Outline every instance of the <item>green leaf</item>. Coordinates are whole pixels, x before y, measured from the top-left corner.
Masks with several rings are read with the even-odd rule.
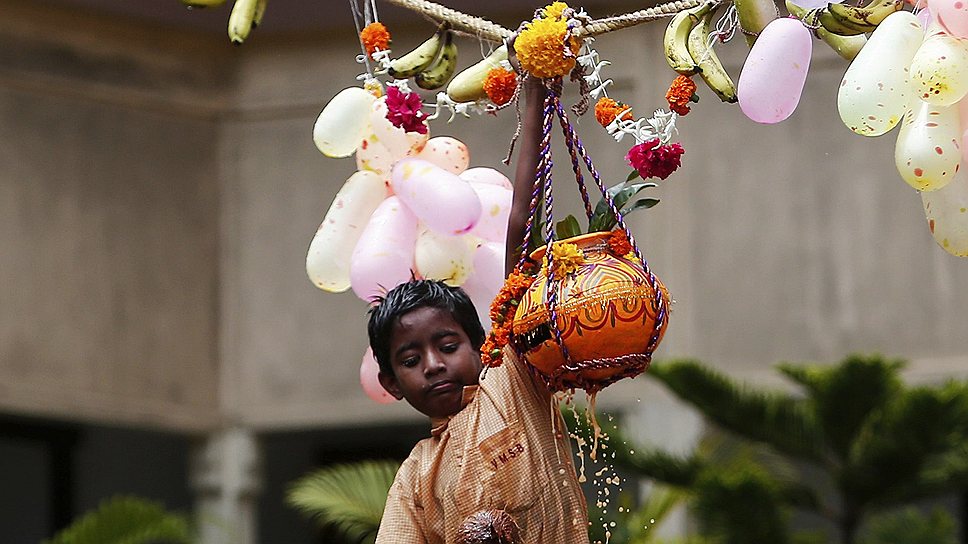
[[[620,209],[633,197],[644,189],[657,187],[657,184],[650,182],[646,182],[627,185],[625,181],[610,188],[606,191],[616,207]],[[596,205],[592,218],[589,223],[589,228],[588,232],[606,232],[611,230],[617,224],[617,220],[609,207],[607,200],[603,198]],[[623,215],[627,212],[623,211]]]
[[[633,169],[627,177],[625,182],[632,181],[630,180],[641,178],[640,174],[637,170]]]
[[[391,461],[367,461],[359,463],[336,465],[315,471],[293,483],[287,493],[285,502],[327,526],[331,526],[350,540],[372,542],[380,525],[388,490],[391,486],[399,464]]]
[[[631,205],[621,210],[622,216],[626,216],[630,213],[639,209],[647,209],[652,207],[659,203],[659,199],[651,198],[644,198],[636,201]]]
[[[572,215],[568,215],[566,218],[556,223],[556,239],[561,240],[578,236],[582,234],[580,225],[577,219]]]
[[[86,514],[48,540],[45,544],[185,544],[189,542],[191,535],[187,516],[168,512],[160,503],[140,498],[123,496],[109,499],[101,503],[97,509]]]

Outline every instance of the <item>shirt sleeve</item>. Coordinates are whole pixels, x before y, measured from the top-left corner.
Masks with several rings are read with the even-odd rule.
[[[426,536],[426,523],[423,510],[415,501],[416,469],[413,457],[406,460],[399,470],[388,494],[383,515],[377,535],[375,544],[427,544],[428,540]]]

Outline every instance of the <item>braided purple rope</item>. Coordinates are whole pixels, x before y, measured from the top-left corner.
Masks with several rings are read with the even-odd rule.
[[[532,235],[538,205],[544,180],[550,175],[551,169],[550,159],[551,155],[551,133],[550,128],[552,112],[552,105],[546,96],[543,114],[543,134],[539,153],[541,158],[536,168],[535,177],[532,188],[532,195],[528,218],[526,222],[521,248],[521,254],[518,261],[517,266],[521,268],[529,257],[528,248]]]
[[[585,210],[587,219],[590,223],[594,214],[591,205],[578,157],[573,144],[574,133],[565,121],[563,107],[559,99],[556,104],[556,108],[566,142],[567,148],[570,154],[572,162],[572,168],[576,178]]]
[[[654,292],[655,306],[657,311],[652,334],[646,348],[650,354],[658,344],[659,337],[667,312],[661,289],[659,289],[656,278],[641,253],[633,237],[624,220],[622,213],[615,204],[613,199],[608,195],[607,189],[603,183],[599,174],[582,144],[581,139],[574,133],[574,129],[564,110],[559,103],[557,111],[562,123],[567,125],[567,131],[573,135],[571,142],[576,148],[583,160],[598,188],[601,192],[609,208],[616,218],[618,226],[622,229],[628,238],[635,255],[642,262],[643,269]]]
[[[566,364],[571,362],[570,354],[564,342],[561,331],[557,324],[558,313],[557,308],[558,299],[557,287],[560,282],[556,281],[552,259],[554,237],[553,210],[553,178],[550,168],[552,164],[552,154],[550,148],[546,151],[549,170],[545,180],[544,188],[546,219],[545,232],[546,244],[545,259],[547,271],[547,280],[546,284],[547,298],[546,305],[549,312],[549,328],[553,333]],[[550,135],[553,123],[552,106],[560,106],[557,87],[551,86],[548,91],[546,98],[546,109],[548,113],[545,118],[544,133]]]

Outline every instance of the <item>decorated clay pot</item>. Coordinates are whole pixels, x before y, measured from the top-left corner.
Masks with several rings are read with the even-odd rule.
[[[670,300],[668,292],[659,280],[646,274],[640,261],[631,251],[625,239],[625,245],[608,243],[613,233],[595,233],[559,241],[554,244],[574,244],[581,253],[567,272],[556,267],[553,251],[553,287],[556,298],[552,307],[563,350],[554,331],[549,326],[551,320],[548,302],[548,273],[544,266],[520,302],[512,326],[511,346],[536,371],[553,390],[580,388],[593,393],[620,379],[640,374],[648,368],[653,352],[665,332]],[[541,247],[531,254],[532,260],[544,264],[546,247]]]

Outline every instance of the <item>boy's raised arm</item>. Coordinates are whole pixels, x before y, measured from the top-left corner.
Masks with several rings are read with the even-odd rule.
[[[534,178],[539,159],[539,151],[542,129],[542,115],[546,89],[542,81],[538,78],[530,77],[524,81],[522,92],[525,104],[525,110],[523,115],[520,145],[513,184],[513,197],[509,220],[506,247],[505,276],[509,275],[520,258],[521,245],[530,208]]]

